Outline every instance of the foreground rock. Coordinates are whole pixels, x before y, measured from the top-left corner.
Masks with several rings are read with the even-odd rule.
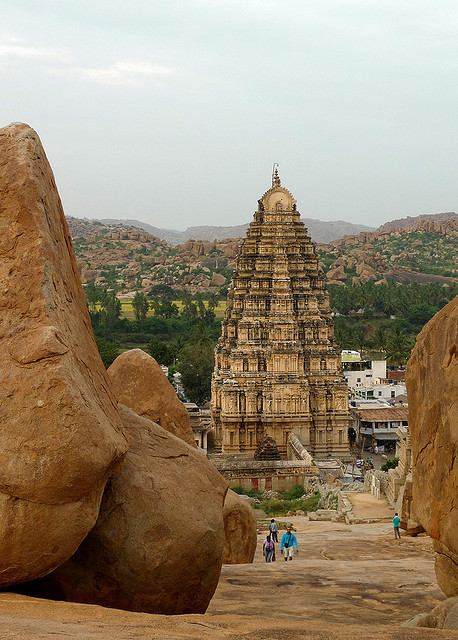
[[[156,360],[140,349],[133,349],[119,355],[109,368],[108,373],[116,396],[119,402],[129,407],[139,415],[149,419],[183,440],[192,446],[196,447],[187,410],[181,401]]]
[[[419,627],[458,630],[458,597],[452,597],[454,598],[449,598],[439,604],[429,613],[423,614],[419,614],[413,618],[405,622],[403,626],[410,627]]]
[[[413,504],[418,521],[435,541],[435,549],[438,553],[436,560],[436,574],[439,585],[448,597],[458,595],[458,467],[456,463],[458,443],[458,406],[456,402],[456,391],[458,387],[458,296],[430,320],[419,335],[406,371],[406,382],[409,399],[409,423],[412,448],[412,488]]]
[[[201,613],[205,611],[218,583],[224,540],[222,509],[227,483],[202,454],[155,424],[120,405],[122,420],[131,444],[121,472],[110,481],[105,492],[97,524],[72,558],[52,574],[35,585],[36,593],[83,603],[93,603],[127,610],[168,614]]]
[[[252,563],[256,549],[257,539],[257,523],[251,505],[246,501],[241,498],[232,490],[228,490],[224,503],[223,515],[224,519],[225,541],[223,553],[223,564]]]
[[[44,575],[69,558],[95,524],[103,491],[107,480],[117,469],[127,447],[118,412],[93,336],[70,237],[52,172],[37,134],[28,125],[14,124],[0,130],[0,305],[2,309],[0,326],[0,586],[26,581]]]

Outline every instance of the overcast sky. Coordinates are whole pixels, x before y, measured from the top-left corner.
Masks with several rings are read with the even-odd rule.
[[[451,0],[125,0],[0,0],[0,127],[17,120],[28,123],[38,132],[50,160],[67,216],[135,218],[160,227],[181,229],[199,224],[234,225],[250,221],[258,199],[270,186],[273,161],[278,163],[282,184],[292,191],[302,216],[327,220],[339,219],[375,226],[396,218],[458,209],[458,2]]]

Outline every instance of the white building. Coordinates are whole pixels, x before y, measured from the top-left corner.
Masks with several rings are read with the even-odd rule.
[[[386,360],[363,360],[358,351],[342,351],[342,365],[344,369],[344,375],[351,393],[351,397],[357,399],[375,399],[392,402],[396,397],[407,394],[404,381],[388,381],[387,377]]]

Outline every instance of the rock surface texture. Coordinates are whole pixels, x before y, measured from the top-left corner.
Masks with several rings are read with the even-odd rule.
[[[111,479],[106,488],[97,524],[72,558],[37,585],[40,593],[82,603],[93,603],[127,610],[168,614],[201,613],[205,611],[217,585],[220,573],[224,540],[223,505],[227,484],[204,455],[155,424],[120,404],[122,420],[131,444],[121,472]]]
[[[174,435],[182,439],[192,446],[196,447],[188,413],[184,405],[179,399],[173,387],[170,383],[156,360],[140,349],[133,349],[119,355],[109,368],[108,373],[116,396],[119,402],[129,407],[137,414],[155,422]]]
[[[406,382],[409,400],[409,423],[412,448],[412,493],[415,512],[420,523],[435,541],[436,559],[436,574],[439,585],[445,594],[450,597],[458,595],[458,467],[456,463],[458,443],[458,408],[456,400],[458,381],[458,296],[430,320],[419,335],[406,371]]]
[[[108,380],[95,343],[77,270],[73,248],[51,168],[37,134],[26,124],[12,124],[0,130],[0,304],[2,309],[0,328],[0,586],[26,581],[44,575],[69,558],[95,524],[103,491],[108,478],[116,471],[127,447],[115,399],[110,390]]]
[[[228,490],[225,500],[223,510],[225,537],[225,543],[223,551],[223,564],[252,563],[255,554],[257,542],[257,524],[253,509],[249,503],[241,498],[232,490]]]

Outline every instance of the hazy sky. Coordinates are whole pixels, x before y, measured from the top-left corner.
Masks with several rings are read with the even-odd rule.
[[[0,127],[16,120],[28,123],[38,132],[54,171],[66,214],[81,217],[137,218],[156,226],[179,229],[198,224],[232,225],[250,221],[258,199],[270,186],[272,162],[279,162],[282,183],[293,192],[302,216],[327,220],[341,219],[376,226],[390,219],[458,209],[458,2],[449,0],[130,0],[0,0]]]

